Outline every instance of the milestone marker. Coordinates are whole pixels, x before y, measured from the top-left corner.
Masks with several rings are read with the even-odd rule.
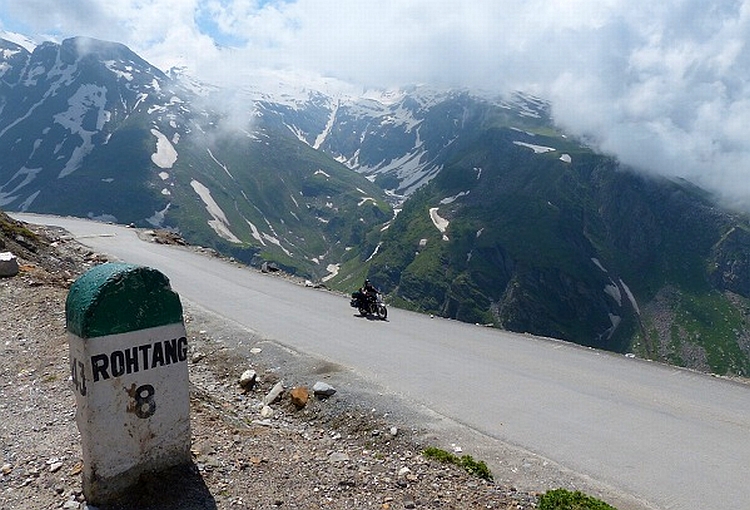
[[[190,462],[189,386],[187,362],[188,346],[179,297],[171,288],[167,277],[155,269],[127,264],[108,263],[93,268],[84,274],[71,286],[66,303],[66,326],[68,330],[71,377],[77,405],[76,421],[82,438],[84,495],[89,503],[99,505],[112,501],[137,484],[140,475]]]

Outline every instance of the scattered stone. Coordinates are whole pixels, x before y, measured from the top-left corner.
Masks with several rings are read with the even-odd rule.
[[[327,398],[333,396],[337,390],[332,386],[324,382],[319,381],[314,384],[313,388],[313,392],[319,399],[323,398]]]
[[[252,390],[256,384],[257,378],[257,371],[249,369],[242,373],[240,378],[239,383],[242,388],[246,390]]]
[[[263,262],[262,266],[261,267],[262,272],[267,273],[272,273],[279,272],[280,268],[273,262]]]
[[[0,277],[12,277],[17,275],[19,271],[19,267],[17,259],[15,255],[10,252],[0,252]]]
[[[78,510],[80,507],[80,503],[76,500],[69,500],[65,502],[65,504],[61,507],[65,510]]]
[[[84,462],[80,461],[75,464],[71,470],[70,475],[73,476],[77,475],[81,473],[83,469],[83,463]]]
[[[328,461],[332,463],[348,462],[350,459],[349,455],[345,453],[341,452],[332,452],[328,457]]]
[[[290,395],[291,401],[299,410],[307,405],[309,398],[309,390],[305,387],[296,387],[291,390]]]
[[[264,397],[263,404],[268,405],[273,403],[277,401],[280,397],[284,390],[283,381],[278,381],[273,387],[268,394]]]
[[[403,499],[404,508],[408,509],[412,509],[416,508],[416,504],[414,499],[413,496],[407,494],[405,495],[404,496],[404,501]]]
[[[255,345],[246,330],[232,330],[222,321],[214,322],[188,309],[186,319],[193,350],[190,368],[191,397],[194,469],[169,475],[138,497],[150,508],[201,508],[214,497],[218,508],[254,508],[260,500],[269,508],[363,508],[402,509],[414,504],[413,508],[508,508],[530,510],[535,507],[536,495],[497,485],[478,483],[459,467],[424,461],[418,453],[424,443],[413,443],[411,426],[363,404],[349,391],[335,402],[308,402],[307,408],[295,413],[291,402],[282,402],[267,391],[284,377],[304,377],[312,371],[288,374],[284,361],[277,361],[275,346],[263,347],[264,359],[224,346],[227,340],[242,339],[248,347]],[[86,502],[79,485],[83,466],[80,460],[79,441],[68,385],[56,382],[68,380],[69,368],[63,360],[67,351],[64,310],[66,290],[80,270],[68,265],[68,260],[100,260],[96,254],[58,237],[57,248],[65,250],[59,258],[29,262],[22,252],[17,253],[20,277],[0,279],[0,301],[11,306],[0,306],[0,344],[4,347],[0,381],[15,379],[18,385],[0,383],[0,413],[9,432],[28,430],[29,434],[17,434],[0,454],[0,508],[44,508],[70,510],[98,510]],[[251,366],[258,372],[254,392],[243,392],[238,386],[240,374]],[[309,386],[311,396],[334,395],[330,385]],[[152,496],[166,499],[160,504],[142,499]],[[411,470],[401,477],[396,476],[405,465]],[[133,503],[119,508],[147,508]],[[278,404],[263,404],[265,395]],[[29,366],[29,353],[33,350],[35,362]],[[13,413],[13,409],[28,409],[33,412]],[[28,291],[38,280],[44,284]],[[288,390],[278,385],[279,395]],[[373,440],[373,429],[381,435]],[[404,491],[414,495],[404,499]]]

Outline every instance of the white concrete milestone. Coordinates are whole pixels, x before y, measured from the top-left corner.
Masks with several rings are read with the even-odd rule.
[[[124,264],[105,264],[94,268],[79,278],[71,288],[66,304],[66,312],[72,380],[77,402],[77,423],[82,437],[84,494],[90,504],[99,505],[115,500],[134,485],[143,473],[158,471],[190,461],[189,381],[187,364],[188,345],[179,298],[171,289],[167,278],[154,269]]]

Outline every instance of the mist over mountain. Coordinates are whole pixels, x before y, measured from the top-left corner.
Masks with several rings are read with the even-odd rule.
[[[712,194],[683,179],[648,176],[594,150],[553,123],[550,103],[526,93],[496,96],[472,91],[417,87],[395,90],[364,91],[338,82],[281,81],[269,74],[254,86],[229,90],[196,81],[180,69],[159,70],[122,45],[82,37],[32,46],[0,39],[0,209],[61,214],[177,231],[189,242],[211,247],[252,265],[274,262],[286,271],[350,292],[367,276],[400,306],[456,319],[557,338],[715,372],[745,374],[750,370],[750,224],[745,214],[723,208]]]

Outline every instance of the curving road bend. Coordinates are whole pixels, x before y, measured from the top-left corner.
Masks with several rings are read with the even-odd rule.
[[[750,385],[554,341],[429,317],[391,308],[387,323],[359,319],[340,295],[305,288],[184,249],[140,241],[132,229],[84,220],[12,213],[13,217],[31,223],[62,226],[87,246],[127,262],[151,266],[166,274],[180,297],[289,347],[342,365],[368,380],[461,426],[469,437],[482,437],[485,449],[514,447],[578,475],[605,494],[615,494],[619,510],[638,509],[683,510],[727,508],[750,510]],[[493,454],[484,449],[483,455],[473,455],[493,466]]]

